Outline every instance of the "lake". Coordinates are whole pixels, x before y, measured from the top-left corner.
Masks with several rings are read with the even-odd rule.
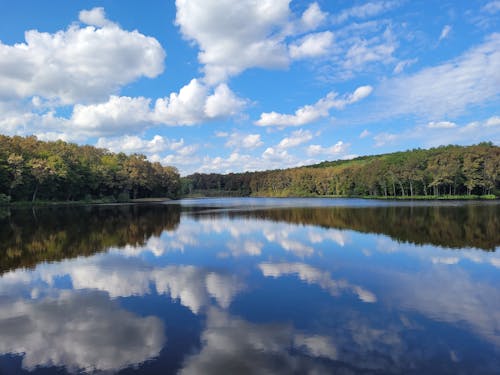
[[[395,202],[349,199],[246,199],[201,199],[174,201],[163,204],[117,205],[0,210],[0,374],[58,374],[87,372],[157,374],[498,374],[500,370],[500,202]]]

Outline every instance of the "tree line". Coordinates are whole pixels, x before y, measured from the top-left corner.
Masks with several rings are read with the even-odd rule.
[[[17,201],[54,200],[61,201],[103,199],[125,201],[131,198],[141,198],[154,196],[176,198],[180,191],[180,176],[176,168],[148,161],[144,155],[139,154],[127,155],[123,153],[113,153],[107,150],[86,145],[82,146],[61,141],[47,142],[38,140],[35,136],[23,137],[16,136],[12,137],[0,135],[0,202]]]
[[[468,146],[451,145],[428,149],[419,149],[380,155],[359,157],[354,159],[320,163],[315,165],[281,170],[223,174],[204,174],[196,173],[182,179],[182,194],[227,195],[240,196],[349,196],[398,197],[415,197],[419,196],[436,197],[447,195],[454,196],[491,195],[500,196],[500,148],[489,142],[485,142],[476,145]]]

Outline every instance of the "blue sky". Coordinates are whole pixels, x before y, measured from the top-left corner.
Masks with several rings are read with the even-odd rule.
[[[35,135],[44,140],[62,139],[80,144],[92,144],[115,151],[145,153],[150,160],[176,166],[183,175],[195,172],[233,172],[282,168],[344,158],[446,144],[471,144],[484,141],[500,144],[500,0],[468,1],[387,1],[191,0],[106,1],[54,0],[48,2],[20,0],[3,4],[0,13],[0,133],[10,135]]]

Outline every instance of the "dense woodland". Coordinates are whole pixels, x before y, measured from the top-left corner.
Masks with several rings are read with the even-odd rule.
[[[388,197],[411,197],[422,196],[433,197],[447,195],[493,195],[500,196],[500,148],[490,143],[482,143],[474,146],[444,146],[427,150],[421,149],[374,156],[367,156],[345,161],[324,162],[316,165],[289,169],[246,173],[214,174],[193,174],[182,179],[183,194],[225,195],[234,196],[369,196]]]
[[[194,194],[228,196],[347,196],[402,197],[476,196],[491,195],[500,196],[500,147],[487,143],[470,146],[445,146],[426,150],[420,149],[381,155],[360,157],[352,160],[325,162],[312,166],[270,171],[222,174],[194,174],[181,179],[175,168],[148,161],[144,155],[117,153],[91,146],[80,146],[62,141],[50,142],[41,141],[34,137],[10,137],[0,135],[0,202],[45,200],[64,201],[104,199],[111,201],[126,201],[131,198],[160,197],[176,198],[182,195]]]
[[[180,187],[180,177],[176,168],[149,162],[144,155],[135,154],[128,156],[123,153],[112,153],[106,150],[90,146],[80,146],[62,141],[50,142],[41,141],[34,137],[10,137],[0,135],[0,202],[16,201],[55,200],[60,201],[102,199],[125,201],[131,198],[139,198],[155,196],[177,198]]]

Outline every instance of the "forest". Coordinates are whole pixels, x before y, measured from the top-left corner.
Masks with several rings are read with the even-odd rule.
[[[85,145],[81,146],[61,141],[47,142],[38,140],[35,136],[23,137],[16,136],[12,137],[0,135],[0,203],[41,200],[50,201],[104,200],[111,201],[126,201],[132,198],[157,197],[177,198],[180,190],[180,177],[176,168],[148,161],[144,155],[136,154],[112,153],[107,150]]]
[[[471,197],[478,196],[494,198],[500,196],[500,148],[489,142],[485,142],[476,145],[468,146],[451,145],[428,149],[417,149],[380,155],[359,157],[351,160],[342,160],[289,169],[255,172],[220,174],[204,174],[196,173],[181,179],[183,195],[230,196],[271,196],[275,197],[296,196],[347,196],[398,198],[396,197],[430,198],[467,196]]]
[[[197,173],[181,178],[176,168],[148,161],[144,155],[117,153],[87,145],[82,146],[62,141],[48,142],[39,140],[34,136],[25,137],[0,135],[0,204],[19,201],[85,201],[100,200],[113,202],[148,197],[161,197],[178,198],[182,196],[344,196],[397,198],[479,197],[500,197],[500,147],[488,142],[470,146],[458,146],[454,145],[361,157],[350,160],[326,161],[315,165],[279,170],[222,174],[205,174]]]

